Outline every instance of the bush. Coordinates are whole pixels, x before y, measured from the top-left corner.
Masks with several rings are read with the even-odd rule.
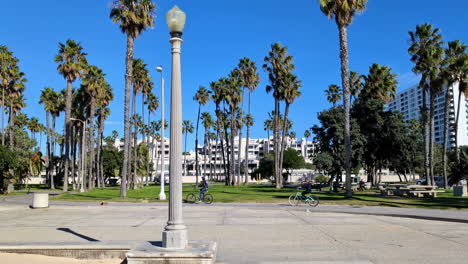
[[[316,182],[321,183],[328,183],[328,182],[330,178],[330,177],[323,175],[320,174],[320,175],[313,176],[315,177],[313,178]]]

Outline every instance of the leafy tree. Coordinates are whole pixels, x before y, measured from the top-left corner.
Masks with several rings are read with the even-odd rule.
[[[368,0],[319,0],[321,11],[329,18],[334,18],[338,27],[339,35],[341,70],[341,74],[343,93],[344,117],[344,133],[345,155],[346,184],[347,190],[345,196],[350,197],[352,196],[351,185],[351,165],[352,151],[351,147],[350,108],[349,99],[350,89],[348,57],[347,27],[350,25],[355,14],[364,10]]]
[[[9,150],[4,146],[0,146],[0,193],[9,193],[12,191],[11,188],[6,189],[7,183],[10,187],[11,185],[11,180],[12,178],[11,171],[16,167],[17,161],[15,152],[13,152]]]
[[[290,148],[288,148],[284,153],[284,157],[282,167],[287,170],[286,171],[286,175],[283,175],[285,181],[286,180],[287,180],[293,169],[300,169],[305,167],[305,161],[303,156],[301,156],[300,152],[294,149]]]

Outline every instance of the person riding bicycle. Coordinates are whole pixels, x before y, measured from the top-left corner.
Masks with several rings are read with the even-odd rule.
[[[199,200],[202,201],[203,199],[204,194],[207,190],[208,192],[208,183],[203,175],[202,180],[199,186],[200,187],[202,187],[202,189],[200,189],[200,193]]]
[[[302,193],[302,195],[304,199],[306,198],[306,194],[311,194],[312,192],[312,183],[311,183],[309,178],[307,178],[303,184],[302,187],[305,190]]]

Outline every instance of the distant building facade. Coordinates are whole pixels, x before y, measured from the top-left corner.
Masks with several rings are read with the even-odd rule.
[[[462,92],[461,97],[461,103],[459,108],[458,103],[458,98],[460,94],[457,82],[448,89],[451,99],[450,104],[448,109],[449,113],[449,122],[450,126],[449,130],[447,146],[452,149],[455,147],[455,136],[458,135],[458,145],[468,145],[468,100]],[[401,92],[397,93],[396,98],[388,104],[388,110],[395,111],[400,111],[403,115],[406,121],[413,119],[419,120],[420,114],[420,110],[423,104],[422,97],[422,90],[417,84]],[[445,111],[445,101],[446,89],[443,90],[445,91],[436,96],[435,100],[434,133],[434,141],[443,146],[444,117]],[[460,109],[458,133],[455,133],[453,126],[452,126],[455,122],[458,109]],[[429,94],[427,93],[426,100],[427,107],[429,108]]]

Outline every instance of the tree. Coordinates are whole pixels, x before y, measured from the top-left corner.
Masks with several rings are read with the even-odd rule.
[[[421,111],[421,116],[424,126],[423,134],[425,135],[425,174],[427,178],[427,182],[430,186],[434,183],[433,178],[433,127],[434,97],[441,91],[441,86],[439,80],[439,70],[443,59],[442,36],[438,28],[434,29],[431,24],[416,25],[416,31],[409,32],[410,38],[410,46],[408,51],[411,56],[411,60],[414,64],[412,71],[422,76],[418,86],[423,90],[422,98],[423,104]],[[428,114],[426,103],[426,93],[430,92],[430,113]]]
[[[274,110],[273,133],[275,160],[275,168],[276,188],[283,188],[280,167],[281,150],[280,141],[280,129],[279,118],[281,113],[280,110],[280,103],[284,98],[284,91],[286,84],[286,78],[294,68],[293,63],[292,65],[293,57],[289,55],[288,56],[287,47],[282,47],[280,43],[276,43],[271,46],[271,50],[266,58],[264,58],[264,63],[263,68],[268,74],[270,83],[266,88],[267,93],[272,92],[275,102]]]
[[[344,117],[344,134],[345,156],[346,184],[346,190],[345,197],[349,198],[352,197],[351,184],[351,165],[352,151],[350,137],[351,137],[350,126],[350,111],[349,96],[350,92],[349,79],[348,50],[347,33],[347,27],[351,24],[355,14],[364,10],[367,2],[367,0],[319,0],[321,11],[329,18],[334,18],[338,27],[339,35],[341,70],[341,74],[343,93]]]
[[[156,7],[154,3],[150,0],[113,0],[113,8],[110,13],[110,17],[114,23],[118,23],[122,32],[127,35],[126,69],[125,80],[125,92],[124,115],[124,121],[125,125],[124,134],[124,157],[122,173],[121,193],[121,197],[125,198],[127,189],[127,175],[129,158],[130,144],[130,116],[129,112],[130,100],[130,91],[132,83],[133,67],[134,41],[146,28],[153,27],[154,21],[154,11]]]
[[[187,137],[188,133],[192,134],[194,129],[193,124],[190,120],[184,120],[182,126],[183,133],[185,133],[185,138],[184,157],[184,176],[187,176],[187,166],[186,162],[187,150]]]
[[[10,172],[11,172],[13,168],[15,168],[17,160],[15,152],[9,150],[5,147],[4,146],[0,146],[0,193],[8,193],[10,192],[6,190],[6,180],[11,178],[11,176]]]
[[[332,103],[333,107],[336,107],[336,103],[340,101],[341,99],[341,93],[342,93],[341,89],[338,85],[332,84],[331,84],[325,92],[327,97],[328,102]]]
[[[205,87],[201,86],[196,93],[192,99],[198,103],[198,110],[197,119],[196,130],[195,147],[195,151],[196,159],[195,163],[196,177],[196,184],[198,185],[199,168],[198,155],[198,134],[199,122],[200,118],[201,106],[206,104],[209,100],[210,96],[210,91],[208,91]]]
[[[248,58],[244,58],[240,60],[238,65],[239,75],[241,82],[242,87],[248,89],[248,108],[246,118],[246,126],[247,130],[245,152],[245,164],[246,169],[244,171],[244,182],[247,183],[248,181],[248,153],[250,134],[250,127],[253,125],[251,113],[251,94],[257,87],[259,83],[260,79],[255,62]]]
[[[350,71],[350,102],[351,106],[352,104],[359,94],[361,92],[363,84],[362,80],[363,76],[356,72],[352,71]]]
[[[3,147],[5,144],[4,119],[5,109],[5,98],[6,100],[5,91],[11,86],[13,81],[14,81],[14,77],[18,70],[17,62],[18,64],[19,60],[15,57],[14,57],[12,52],[8,48],[7,46],[0,45],[0,77],[1,81],[0,85],[2,90],[1,97],[1,104],[2,116],[1,120],[2,124],[1,133],[2,133],[1,142]]]
[[[59,64],[57,68],[58,72],[65,78],[67,82],[66,97],[64,126],[65,130],[65,146],[64,169],[64,176],[63,191],[68,192],[68,169],[71,139],[71,125],[70,120],[71,114],[72,94],[73,92],[72,83],[83,76],[87,67],[86,53],[82,52],[83,49],[80,44],[72,40],[67,40],[65,44],[59,42],[59,52],[55,57],[55,62]]]
[[[206,178],[207,160],[207,153],[212,151],[209,148],[209,140],[208,136],[210,132],[210,130],[214,123],[213,122],[211,115],[207,112],[203,112],[201,115],[202,122],[204,129],[204,175]],[[210,168],[211,166],[211,159],[210,161]]]
[[[294,169],[300,169],[305,167],[305,162],[304,157],[300,155],[300,152],[295,150],[296,149],[288,148],[284,153],[284,157],[282,165],[286,171],[285,180],[286,182],[289,177],[289,176]]]
[[[49,188],[55,189],[53,178],[51,175],[52,156],[53,156],[51,147],[52,143],[51,132],[50,119],[50,115],[53,110],[55,106],[54,103],[54,99],[55,93],[52,88],[48,87],[41,91],[39,104],[44,104],[44,109],[46,113],[46,123],[47,131],[46,133],[47,137],[46,150],[48,159],[46,165],[47,165],[46,176],[49,182]]]

